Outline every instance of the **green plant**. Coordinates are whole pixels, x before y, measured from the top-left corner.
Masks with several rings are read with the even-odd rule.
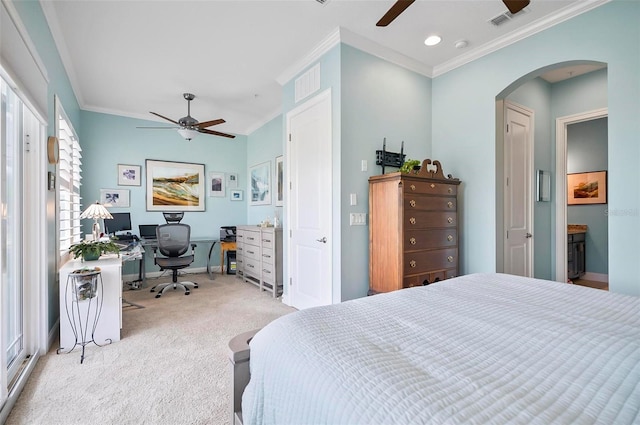
[[[111,240],[107,241],[84,241],[73,245],[69,248],[69,252],[76,258],[81,257],[85,260],[89,261],[92,260],[97,260],[102,254],[113,253],[119,254],[121,248]]]
[[[409,159],[404,162],[399,171],[402,173],[408,174],[414,171],[414,167],[416,166],[420,166],[421,162],[418,160],[413,160]]]

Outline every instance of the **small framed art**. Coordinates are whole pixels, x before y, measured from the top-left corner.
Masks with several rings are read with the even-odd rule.
[[[576,173],[567,175],[567,193],[568,205],[607,204],[607,171],[595,171],[597,172]]]
[[[141,166],[137,165],[118,164],[118,185],[125,186],[141,186]]]
[[[283,155],[276,157],[275,164],[276,162],[276,168],[275,172],[276,176],[276,195],[275,206],[283,206],[284,186],[283,177],[284,179],[283,160]]]
[[[208,196],[213,197],[225,197],[225,173],[210,171],[208,174],[207,184],[208,186]]]
[[[231,190],[230,193],[230,197],[231,201],[242,201],[243,199],[243,191],[241,190]]]
[[[129,191],[128,189],[100,189],[100,203],[107,207],[116,208],[126,208],[130,206]]]
[[[227,187],[230,189],[239,187],[238,186],[238,174],[236,173],[228,173],[226,174],[227,180]]]

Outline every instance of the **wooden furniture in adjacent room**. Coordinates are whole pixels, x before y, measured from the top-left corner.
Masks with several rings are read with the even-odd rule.
[[[370,294],[385,292],[414,286],[425,285],[453,277],[458,276],[458,229],[457,206],[458,179],[443,174],[440,162],[426,159],[417,173],[403,174],[399,172],[369,177],[369,220],[370,242],[369,248],[370,262],[369,266]]]
[[[220,244],[220,256],[221,274],[224,274],[225,254],[225,252],[232,251],[236,251],[237,245],[235,241],[222,241],[221,239]]]
[[[271,292],[274,298],[281,294],[283,282],[282,273],[282,228],[250,226],[237,226],[236,233],[236,273],[238,278],[256,285],[262,290]]]
[[[585,250],[587,225],[568,225],[568,233],[567,237],[568,245],[567,258],[568,262],[567,267],[568,272],[567,274],[569,279],[578,279],[584,275],[586,271],[585,259]]]

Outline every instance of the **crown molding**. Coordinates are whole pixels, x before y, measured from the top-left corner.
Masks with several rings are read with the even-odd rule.
[[[535,34],[545,30],[567,20],[598,7],[613,0],[583,0],[571,4],[551,16],[537,20],[528,25],[491,42],[483,45],[464,55],[459,56],[454,59],[436,66],[433,68],[433,78],[437,77],[443,74],[503,48]]]
[[[54,5],[55,2],[40,0],[39,3],[49,27],[63,65],[75,96],[80,108],[84,110],[85,106],[84,98],[78,82],[69,51],[65,42]]]
[[[249,136],[250,135],[257,130],[282,114],[282,109],[278,108],[265,116],[248,127],[245,130],[242,134]]]

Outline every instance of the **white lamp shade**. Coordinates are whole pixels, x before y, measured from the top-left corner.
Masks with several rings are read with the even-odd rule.
[[[81,219],[89,218],[92,219],[112,219],[112,216],[104,206],[97,202],[88,206],[85,210],[80,216]]]

